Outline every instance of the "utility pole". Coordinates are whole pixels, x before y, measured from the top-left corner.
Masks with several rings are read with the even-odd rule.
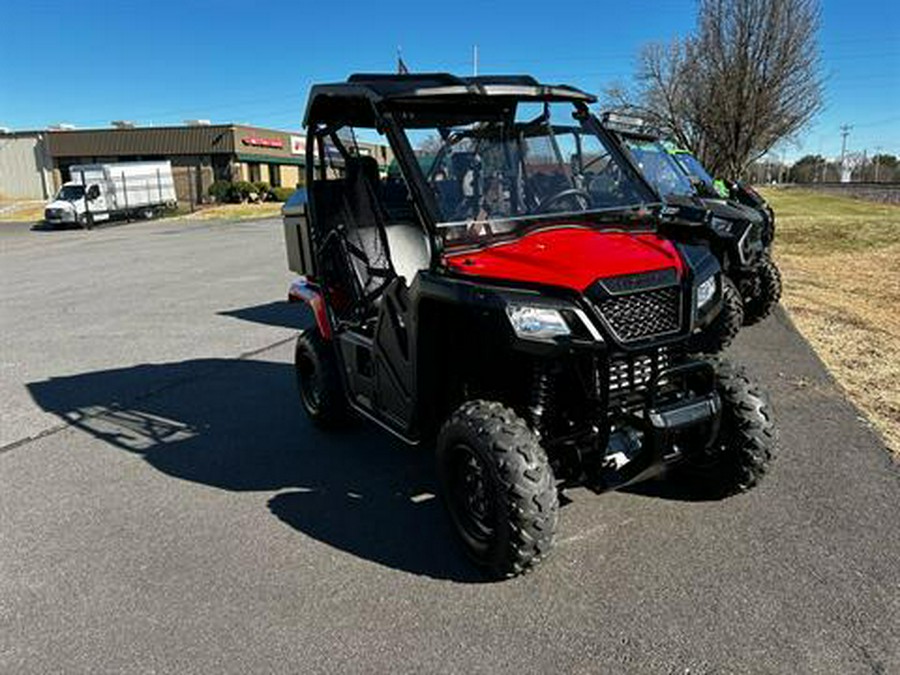
[[[845,160],[846,148],[846,144],[847,138],[853,126],[845,124],[839,127],[841,133],[842,139],[841,162],[841,166],[843,166]]]
[[[878,183],[879,179],[879,173],[880,155],[882,150],[882,146],[876,146],[875,151],[874,161],[875,165],[875,171],[874,182]]]
[[[842,167],[845,160],[846,148],[846,144],[847,138],[853,125],[844,124],[839,127],[841,133],[842,139],[841,162]]]
[[[473,47],[473,75],[477,77],[478,75],[478,46],[476,43]]]
[[[844,183],[845,173],[846,141],[852,127],[852,125],[844,124],[839,127],[842,138],[842,145],[840,165],[840,174],[839,181]]]

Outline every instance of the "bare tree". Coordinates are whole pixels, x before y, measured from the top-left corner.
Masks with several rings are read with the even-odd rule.
[[[630,95],[618,89],[609,92],[617,104],[642,112],[674,137],[677,142],[690,148],[713,172],[736,177],[780,141],[791,138],[807,126],[822,107],[822,82],[819,72],[817,39],[819,12],[817,0],[700,0],[696,35],[666,45],[652,44],[642,50],[635,79],[636,92]]]

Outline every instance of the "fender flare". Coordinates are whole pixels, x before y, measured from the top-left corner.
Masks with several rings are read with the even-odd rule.
[[[332,329],[323,293],[316,284],[305,277],[301,276],[291,283],[288,293],[288,303],[303,302],[310,306],[312,311],[319,331],[323,339],[329,342],[332,338]]]

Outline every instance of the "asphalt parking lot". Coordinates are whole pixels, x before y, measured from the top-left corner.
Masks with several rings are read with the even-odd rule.
[[[782,313],[744,332],[733,352],[769,387],[781,427],[781,454],[768,481],[747,495],[711,502],[684,501],[661,486],[600,497],[574,490],[562,511],[557,550],[535,573],[505,583],[484,583],[461,555],[437,498],[427,451],[407,449],[369,426],[330,436],[311,428],[298,409],[291,365],[292,339],[307,317],[284,302],[288,281],[278,221],[239,222],[159,222],[87,231],[35,232],[19,226],[0,227],[0,319],[3,329],[0,387],[0,673],[91,672],[409,672],[900,673],[900,473],[869,426],[846,400]]]

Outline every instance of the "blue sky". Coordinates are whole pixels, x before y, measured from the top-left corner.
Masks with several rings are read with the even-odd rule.
[[[130,119],[142,124],[178,124],[189,117],[297,129],[306,93],[313,82],[344,79],[349,72],[394,70],[398,44],[411,70],[445,70],[467,75],[472,69],[472,45],[479,44],[480,72],[526,72],[548,81],[564,81],[598,93],[612,81],[629,81],[640,45],[690,32],[694,24],[695,2],[674,0],[618,2],[441,2],[198,2],[165,0],[76,3],[4,0],[0,6],[0,125],[23,130],[65,121],[81,127],[106,126],[113,119]],[[820,39],[823,73],[826,78],[826,108],[797,144],[782,149],[788,160],[807,153],[839,154],[841,123],[854,124],[847,145],[854,150],[900,152],[900,2],[883,0],[860,0],[852,3],[831,1],[822,5],[823,24]]]

